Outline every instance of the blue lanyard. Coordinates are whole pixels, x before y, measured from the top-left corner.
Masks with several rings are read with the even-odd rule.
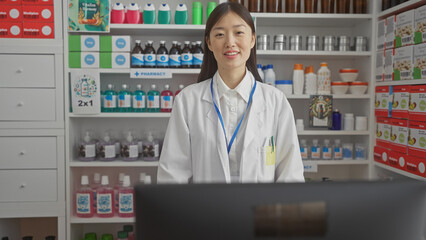
[[[229,155],[229,153],[236,136],[238,132],[242,122],[244,118],[249,106],[250,106],[254,92],[256,88],[256,79],[254,85],[251,91],[248,103],[244,113],[235,131],[234,132],[230,142],[228,143],[226,132],[224,125],[223,119],[219,109],[216,104],[214,98],[213,83],[213,79],[212,77],[211,84],[211,88],[212,98],[214,105],[215,109],[217,113],[222,126],[225,137],[225,138],[227,145],[227,150]]]

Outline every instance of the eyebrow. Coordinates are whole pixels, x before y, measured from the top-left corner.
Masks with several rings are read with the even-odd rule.
[[[239,25],[234,25],[233,28],[244,27],[246,27],[246,25],[242,24],[237,24]],[[212,29],[213,30],[221,30],[225,28],[223,27],[221,27],[219,26]]]

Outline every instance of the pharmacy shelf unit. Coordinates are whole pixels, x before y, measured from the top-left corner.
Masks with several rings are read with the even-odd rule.
[[[421,181],[426,181],[426,178],[410,173],[409,172],[400,170],[395,168],[388,165],[382,164],[383,163],[374,162],[374,166],[384,169],[392,173],[395,173],[399,175],[403,176],[407,178],[413,179]]]

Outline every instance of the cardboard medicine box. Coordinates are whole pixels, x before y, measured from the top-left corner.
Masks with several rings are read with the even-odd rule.
[[[376,145],[379,146],[383,147],[390,148],[391,144],[391,140],[390,139],[392,131],[392,118],[378,117],[376,120]]]
[[[390,93],[390,87],[388,86],[378,86],[377,88],[376,86],[375,103],[375,115],[379,117],[390,117],[390,111],[392,107],[392,96]]]
[[[130,53],[109,52],[101,52],[100,55],[100,68],[130,68]]]
[[[395,32],[396,16],[394,15],[387,18],[386,19],[386,24],[385,43],[385,50],[392,49],[395,47]]]
[[[385,52],[383,51],[381,52],[377,52],[376,55],[376,69],[375,76],[376,82],[379,82],[384,81],[384,61],[385,57],[384,56]]]
[[[409,124],[409,128],[408,149],[408,154],[411,155],[424,158],[426,155],[426,122],[416,121],[410,121]]]
[[[99,52],[70,52],[69,55],[69,68],[99,68],[100,64],[99,63]]]
[[[415,10],[415,22],[414,39],[414,43],[417,44],[421,43],[426,42],[426,5],[420,7]]]
[[[5,22],[0,24],[0,38],[22,38],[22,23],[16,22],[18,23],[12,22]]]
[[[392,103],[392,113],[391,111],[392,118],[397,118],[408,119],[409,113],[410,88],[412,88],[408,85],[403,85],[399,86],[393,86]]]
[[[3,22],[22,22],[22,6],[20,5],[0,5],[0,21],[2,24],[3,26]]]
[[[407,160],[409,156],[403,153],[398,152],[394,151],[389,151],[388,164],[389,165],[395,168],[406,171],[406,166]]]
[[[407,158],[406,169],[405,168],[406,171],[411,173],[422,177],[426,177],[426,158],[424,158],[424,156],[421,158],[409,155]]]
[[[130,52],[131,50],[131,40],[130,36],[101,36],[100,39],[100,51],[103,52]]]
[[[22,1],[20,0],[0,0],[0,5],[6,5],[4,4],[11,5],[21,5],[22,3]]]
[[[407,152],[408,132],[408,120],[402,119],[391,119],[391,134],[390,139],[391,143],[390,148],[395,151],[398,152],[406,154]]]
[[[69,41],[68,46],[69,44],[69,52],[85,52],[89,51],[98,52],[100,47],[100,44],[99,35],[69,35],[68,39]]]
[[[377,44],[376,49],[377,51],[381,51],[385,49],[385,42],[386,24],[386,19],[384,19],[379,21],[378,20],[377,27]]]
[[[413,46],[405,46],[407,47],[403,47],[395,49],[394,58],[393,68],[394,74],[394,80],[409,80],[413,79]]]
[[[54,0],[22,0],[22,5],[54,5]]]
[[[43,5],[39,6],[35,5],[31,6],[32,5],[24,5],[22,6],[23,20],[25,22],[54,22],[54,7],[51,5]]]
[[[50,38],[54,38],[54,23],[43,23],[27,22],[23,22],[23,37],[26,38],[41,38],[45,39]]]
[[[384,56],[384,81],[393,81],[394,79],[394,68],[393,70],[394,58],[395,50],[393,49],[389,49],[391,50],[386,50]]]
[[[382,147],[376,146],[375,145],[373,154],[374,158],[374,161],[384,164],[388,165],[388,157],[390,150]]]
[[[410,89],[409,113],[409,120],[421,121],[425,121],[426,119],[426,85],[412,85]]]
[[[399,47],[406,46],[414,44],[414,18],[415,10],[411,10],[398,14],[396,18],[395,31],[395,47]]]
[[[423,44],[414,45],[414,50],[413,69],[413,79],[426,79],[426,43],[421,43]]]

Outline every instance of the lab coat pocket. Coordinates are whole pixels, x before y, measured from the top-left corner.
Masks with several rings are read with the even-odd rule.
[[[259,147],[258,150],[259,159],[258,174],[258,181],[261,182],[272,182],[274,181],[275,171],[275,151],[273,151],[272,146],[265,146],[263,147]]]

